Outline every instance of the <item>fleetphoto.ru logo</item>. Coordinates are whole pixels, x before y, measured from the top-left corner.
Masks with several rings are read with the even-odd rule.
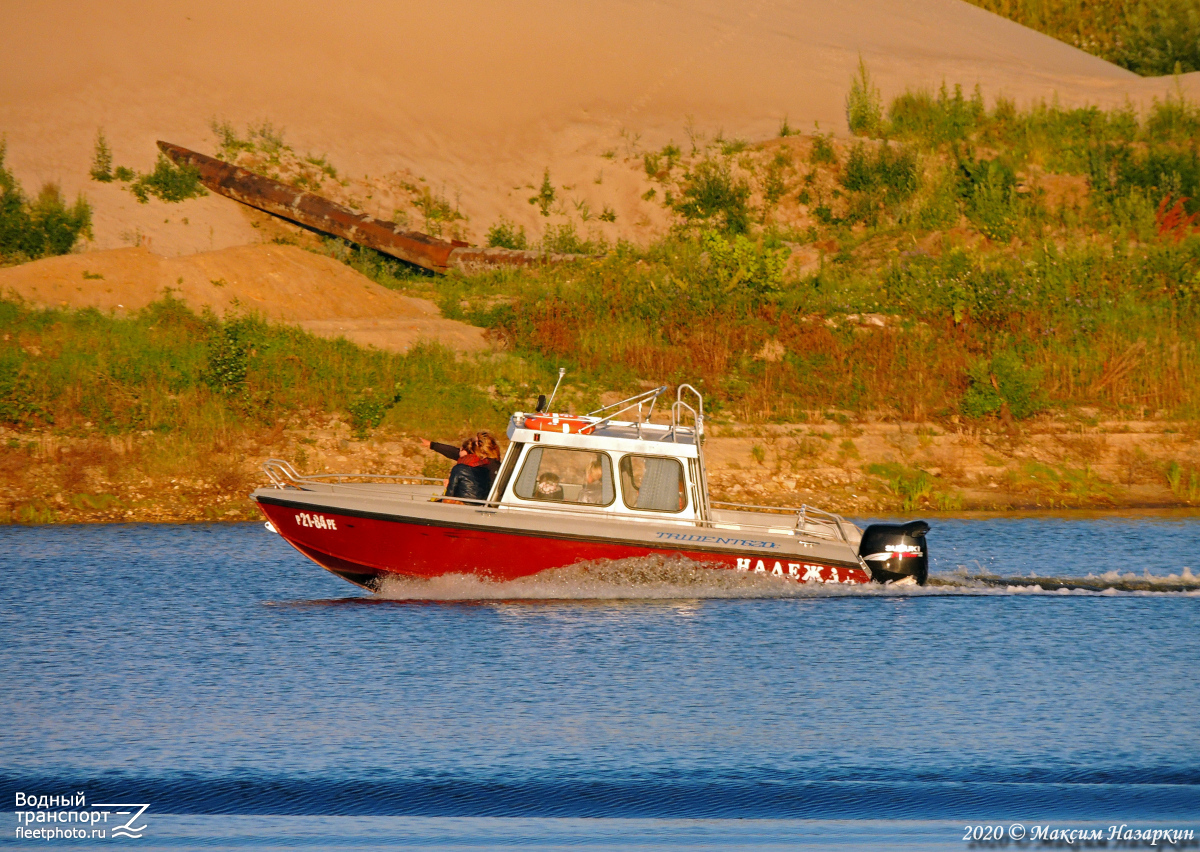
[[[20,840],[92,839],[101,840],[120,838],[139,839],[147,827],[143,815],[149,807],[149,803],[94,803],[88,806],[84,793],[61,795],[45,795],[17,792],[15,801],[17,824],[15,835]]]

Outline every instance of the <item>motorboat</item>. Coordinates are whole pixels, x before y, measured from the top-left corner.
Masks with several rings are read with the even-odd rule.
[[[587,561],[649,556],[682,556],[706,568],[771,576],[806,584],[925,584],[928,571],[925,521],[874,525],[862,529],[834,513],[807,506],[792,508],[711,501],[704,460],[704,399],[691,384],[677,387],[672,404],[655,419],[655,405],[669,390],[661,386],[581,416],[549,412],[554,398],[540,397],[536,412],[514,412],[507,426],[508,445],[487,499],[471,500],[445,498],[443,481],[424,477],[359,474],[302,475],[287,461],[272,458],[262,466],[271,483],[250,495],[266,517],[266,526],[314,562],[349,582],[376,591],[387,577],[429,578],[458,573],[501,582]]]

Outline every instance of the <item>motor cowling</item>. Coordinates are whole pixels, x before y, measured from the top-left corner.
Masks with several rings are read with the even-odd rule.
[[[925,538],[931,527],[925,521],[914,521],[904,524],[878,524],[867,526],[860,542],[859,554],[869,567],[874,579],[879,582],[915,581],[918,585],[925,585],[928,575],[928,553]]]

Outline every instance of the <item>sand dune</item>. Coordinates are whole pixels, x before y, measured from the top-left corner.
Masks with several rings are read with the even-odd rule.
[[[96,248],[116,247],[153,232],[152,250],[168,256],[253,242],[258,238],[233,204],[213,197],[182,206],[138,205],[121,188],[88,182],[86,173],[97,128],[103,126],[120,162],[143,170],[152,164],[158,137],[212,152],[211,118],[220,117],[241,125],[264,117],[283,127],[298,150],[326,153],[346,174],[378,176],[405,169],[459,199],[477,239],[501,213],[539,233],[544,223],[525,200],[546,167],[564,184],[619,211],[610,231],[635,236],[640,221],[654,218],[639,205],[638,188],[610,167],[607,184],[594,182],[607,163],[599,155],[639,137],[642,146],[685,141],[689,125],[699,133],[760,138],[773,134],[785,114],[794,127],[844,130],[843,96],[860,54],[872,68],[886,97],[907,87],[959,82],[1022,100],[1058,97],[1064,103],[1144,102],[1167,91],[1172,81],[1145,79],[958,0],[748,0],[601,0],[571,4],[524,0],[500,4],[461,0],[432,3],[354,0],[338,4],[268,0],[195,2],[11,0],[0,6],[0,32],[8,33],[0,59],[0,130],[8,139],[10,164],[28,187],[50,179],[88,193],[97,206]]]
[[[1024,101],[1057,98],[1064,104],[1145,104],[1175,85],[1171,80],[1148,80],[958,0],[594,0],[587,2],[446,0],[440,3],[352,0],[333,5],[308,0],[44,2],[9,0],[0,6],[0,132],[8,141],[8,163],[30,192],[48,180],[87,194],[95,206],[94,251],[139,245],[164,258],[201,252],[214,263],[220,249],[263,242],[269,229],[234,202],[213,196],[177,204],[138,204],[122,186],[88,180],[95,133],[103,127],[119,164],[149,170],[160,138],[212,153],[216,148],[209,122],[216,117],[240,126],[265,119],[284,129],[296,152],[326,154],[345,176],[374,180],[350,188],[367,211],[390,217],[402,182],[429,187],[455,201],[467,217],[463,235],[478,242],[501,215],[520,223],[537,239],[547,225],[575,217],[570,202],[615,210],[616,222],[600,224],[594,215],[583,229],[644,241],[669,224],[662,205],[642,199],[647,179],[626,161],[639,150],[699,135],[762,139],[774,134],[785,115],[793,127],[845,131],[844,96],[860,55],[874,72],[885,98],[908,88],[958,83]],[[561,208],[547,220],[526,202],[547,168],[560,188]],[[1191,95],[1200,94],[1200,74],[1182,80]]]

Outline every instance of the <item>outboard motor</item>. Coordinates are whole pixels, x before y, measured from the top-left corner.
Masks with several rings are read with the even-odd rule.
[[[930,529],[929,524],[923,521],[913,521],[902,525],[878,524],[868,526],[863,533],[858,554],[867,564],[875,580],[879,582],[904,582],[925,585],[928,574],[928,555],[925,538]]]

